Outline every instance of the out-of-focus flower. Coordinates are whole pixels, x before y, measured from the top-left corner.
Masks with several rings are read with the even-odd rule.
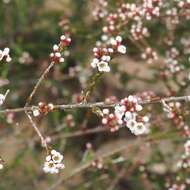
[[[19,62],[22,64],[26,64],[27,65],[32,63],[33,61],[33,59],[29,53],[30,52],[23,52],[19,59]]]

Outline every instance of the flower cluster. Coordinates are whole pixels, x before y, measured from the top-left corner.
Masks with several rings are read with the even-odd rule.
[[[160,14],[160,6],[162,5],[162,1],[160,0],[144,0],[143,2],[143,6],[142,13],[145,17],[147,20],[151,20],[153,16],[154,17],[158,17]]]
[[[63,162],[63,155],[58,152],[55,150],[51,150],[50,156],[49,154],[46,158],[46,161],[45,161],[43,169],[45,173],[51,173],[51,174],[55,173],[59,173],[60,168],[61,169],[64,169],[65,166],[64,165],[62,162]]]
[[[190,6],[190,1],[188,0],[182,0],[178,1],[178,6],[181,8],[189,8]]]
[[[53,51],[50,55],[50,61],[56,64],[64,62],[64,57],[62,55],[62,51],[63,51],[65,47],[69,46],[71,42],[71,38],[69,36],[63,35],[60,37],[60,41],[58,45],[56,43],[53,47]]]
[[[98,2],[96,2],[96,7],[93,11],[92,13],[96,21],[97,20],[98,20],[105,17],[108,13],[106,9],[106,8],[108,4],[107,0],[98,0]]]
[[[120,5],[122,6],[118,8],[118,12],[119,18],[121,18],[122,21],[127,21],[128,23],[128,19],[134,19],[135,21],[139,21],[141,16],[140,9],[141,8],[136,5],[137,4],[131,3],[132,4],[128,3],[124,3]]]
[[[8,48],[4,48],[3,52],[1,49],[0,52],[0,61],[4,61],[9,62],[12,60],[9,53],[10,53],[10,49]]]
[[[155,92],[151,91],[143,91],[145,92],[138,93],[137,92],[136,97],[138,101],[138,102],[145,101],[150,101],[158,98],[160,98],[156,96]]]
[[[109,38],[109,37],[105,35],[101,37],[103,38],[102,39],[103,43],[101,42],[99,42],[98,46],[102,46],[104,47],[96,47],[93,49],[94,57],[96,57],[92,60],[91,65],[93,68],[97,68],[99,72],[109,72],[110,70],[110,68],[109,63],[113,54],[119,52],[117,53],[125,54],[126,52],[126,47],[120,43],[122,43],[122,37],[120,36],[113,37]],[[105,48],[103,45],[104,42],[105,46]]]
[[[115,114],[119,122],[119,123],[124,124],[128,127],[131,132],[136,135],[140,135],[149,133],[149,117],[147,116],[141,116],[137,113],[143,110],[142,106],[139,104],[138,103],[137,98],[134,96],[130,96],[121,100],[120,104],[115,107]]]
[[[190,130],[188,126],[188,125],[185,124],[183,116],[183,111],[181,103],[177,102],[171,102],[167,104],[163,101],[162,103],[164,108],[164,110],[167,114],[167,117],[171,119],[172,119],[173,123],[174,122],[178,129],[180,129],[182,133],[181,134],[186,137],[189,138],[190,138]],[[181,155],[181,159],[177,162],[177,165],[178,169],[186,169],[190,167],[190,140],[187,140],[184,145],[184,154]]]
[[[167,105],[165,102],[161,102],[163,103],[163,109],[165,112],[168,118],[172,120],[175,125],[179,128],[184,128],[185,130],[185,124],[181,115],[182,114],[181,112],[181,108],[182,106],[180,102],[169,102]]]
[[[38,105],[38,107],[33,107],[32,110],[34,116],[36,117],[40,115],[41,114],[45,115],[54,109],[54,105],[51,103],[46,104],[45,102],[39,102]]]
[[[166,11],[167,19],[169,22],[170,23],[173,25],[175,25],[179,24],[179,20],[178,11],[176,7],[172,7],[174,8],[168,9]]]
[[[172,73],[174,73],[178,72],[183,69],[182,65],[179,64],[178,58],[180,54],[178,50],[176,49],[178,48],[172,47],[171,49],[166,52],[166,57],[165,62],[167,66]]]
[[[143,110],[142,106],[139,103],[138,105],[137,97],[133,96],[130,96],[121,100],[120,104],[116,105],[114,114],[109,112],[108,108],[103,110],[103,115],[102,124],[106,125],[106,126],[110,127],[111,132],[113,132],[117,130],[122,126],[125,125],[132,133],[136,135],[140,135],[149,133],[149,117],[147,116],[141,116],[137,113]]]
[[[109,127],[109,128],[111,132],[115,132],[115,131],[119,130],[120,126],[120,123],[119,125],[118,120],[115,114],[111,113],[110,113],[109,109],[103,109],[102,114],[103,112],[102,124],[108,127]]]
[[[23,52],[19,59],[19,61],[22,65],[23,64],[27,65],[32,63],[33,62],[33,58],[31,56],[29,52]]]
[[[145,61],[146,59],[148,63],[151,64],[156,60],[158,59],[158,54],[157,56],[156,50],[155,52],[152,48],[148,47],[144,50],[146,51],[142,53],[141,56]]]
[[[185,169],[190,168],[190,159],[189,155],[185,154],[182,154],[181,158],[177,163],[177,167],[180,169]]]
[[[144,27],[141,21],[137,21],[139,22],[132,24],[131,29],[130,31],[132,36],[134,39],[135,40],[139,40],[145,37],[149,37],[150,33],[149,35],[148,27],[147,29],[145,26]]]

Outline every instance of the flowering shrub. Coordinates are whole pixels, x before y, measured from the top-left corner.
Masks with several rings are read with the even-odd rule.
[[[190,96],[189,92],[190,74],[189,70],[190,62],[190,0],[146,0],[134,1],[128,0],[60,1],[39,0],[23,1],[4,0],[0,4],[0,59],[1,73],[0,82],[1,90],[0,94],[1,118],[0,132],[1,138],[0,161],[0,174],[1,180],[0,189],[33,189],[37,186],[41,189],[57,189],[63,184],[65,188],[88,189],[125,189],[188,190],[190,186],[190,145],[189,108]],[[73,177],[81,174],[82,178],[77,179]],[[42,157],[45,158],[44,165]],[[58,43],[54,43],[59,38]]]

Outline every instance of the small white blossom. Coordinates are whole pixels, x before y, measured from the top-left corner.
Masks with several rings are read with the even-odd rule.
[[[35,108],[32,108],[32,112],[34,117],[36,117],[40,115],[40,113],[39,109]]]
[[[56,151],[57,150],[52,150],[50,154],[51,155],[46,156],[46,161],[45,161],[43,169],[45,173],[49,173],[53,174],[55,173],[59,173],[60,168],[61,169],[64,169],[65,166],[64,165],[62,162],[63,160],[63,155]]]
[[[147,134],[149,131],[145,124],[141,122],[137,122],[135,126],[134,133],[136,135],[138,135]]]
[[[104,61],[102,61],[98,63],[97,66],[99,71],[102,72],[110,72],[110,67],[108,63]]]
[[[116,39],[116,41],[121,42],[122,42],[122,37],[121,36],[117,36]]]
[[[115,108],[115,114],[117,118],[122,119],[122,118],[125,113],[125,109],[126,111],[125,106],[121,105],[116,105]]]
[[[54,52],[55,51],[58,51],[59,49],[59,47],[56,43],[53,47]]]
[[[118,52],[122,54],[125,54],[126,52],[127,51],[125,46],[123,45],[119,45],[117,49]]]
[[[137,104],[136,107],[136,109],[137,111],[141,111],[143,109],[141,105]]]
[[[96,68],[98,63],[99,63],[99,60],[96,58],[95,57],[91,63],[91,66],[94,68]]]

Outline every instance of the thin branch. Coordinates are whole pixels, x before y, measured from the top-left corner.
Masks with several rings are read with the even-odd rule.
[[[45,139],[42,135],[39,129],[38,128],[30,115],[31,114],[29,114],[26,112],[25,112],[33,128],[36,132],[40,138],[41,140],[42,146],[46,148],[47,154],[48,152],[48,148],[47,143]]]
[[[34,130],[35,130],[39,137],[40,137],[42,146],[46,148],[47,154],[48,152],[48,147],[47,143],[45,139],[41,133],[37,126],[28,112],[28,111],[32,110],[32,108],[31,106],[29,110],[27,107],[30,103],[31,103],[32,99],[40,85],[46,76],[49,72],[52,67],[54,66],[54,62],[51,62],[50,64],[45,70],[42,74],[37,82],[34,87],[32,91],[26,101],[24,108],[16,109],[15,108],[15,112],[24,111],[28,118]]]
[[[87,108],[92,108],[96,107],[105,108],[111,108],[115,107],[118,103],[108,104],[104,102],[96,102],[94,103],[82,103],[70,104],[66,104],[54,105],[54,110],[61,110],[70,109]],[[147,100],[139,101],[139,104],[145,105],[148,104],[162,103],[163,101],[166,102],[174,102],[181,101],[190,102],[190,95],[187,96],[171,97],[162,98],[158,97]],[[23,112],[28,111],[32,111],[34,107],[35,108],[39,108],[38,107],[34,105],[32,106],[20,108],[15,108],[0,110],[0,114],[13,113]]]
[[[42,82],[46,76],[49,72],[52,67],[54,66],[54,62],[51,62],[50,64],[43,73],[37,82],[28,98],[27,99],[25,106],[26,107],[29,105],[34,95]]]

